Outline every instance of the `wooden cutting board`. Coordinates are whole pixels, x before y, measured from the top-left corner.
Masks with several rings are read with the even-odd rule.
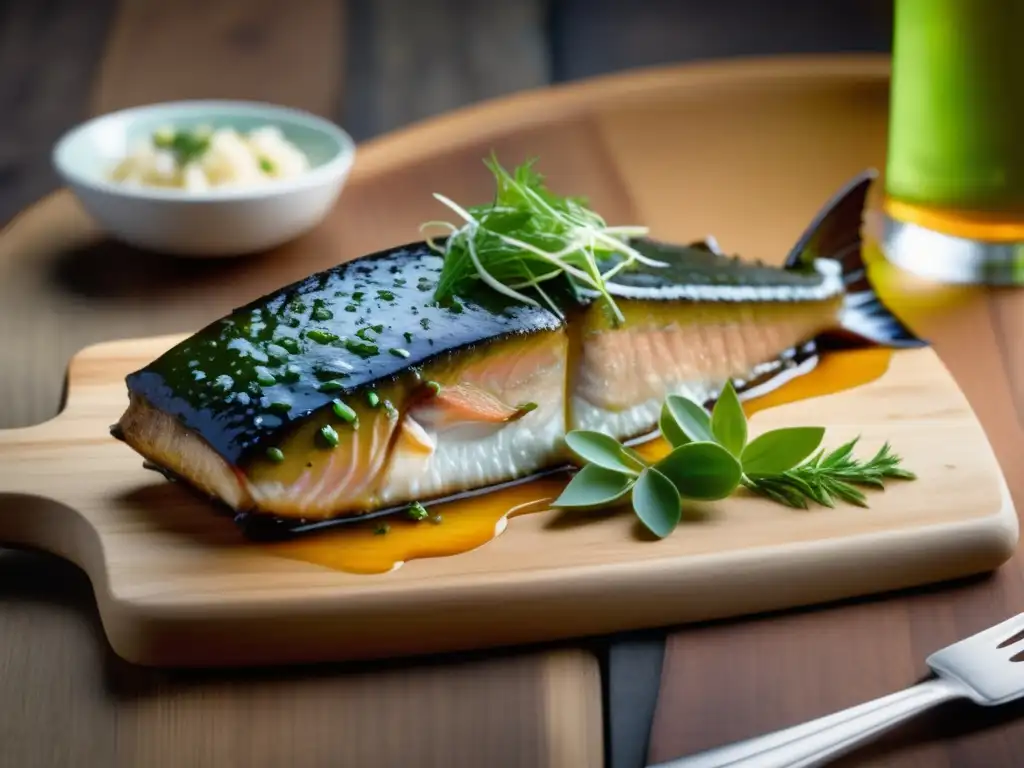
[[[751,418],[751,434],[782,425],[823,424],[831,447],[860,434],[865,453],[888,439],[919,478],[871,494],[869,510],[846,506],[799,511],[740,495],[708,506],[664,541],[637,537],[631,514],[600,516],[559,526],[555,510],[515,517],[501,536],[463,555],[414,560],[389,573],[366,575],[341,572],[273,554],[265,546],[245,540],[230,519],[184,489],[143,468],[139,456],[107,433],[128,402],[122,378],[180,340],[180,336],[105,343],[86,349],[71,361],[66,409],[55,419],[34,427],[0,432],[0,543],[43,548],[79,564],[91,577],[107,637],[117,654],[139,664],[190,666],[365,658],[462,650],[696,621],[807,604],[921,584],[995,569],[1013,553],[1019,526],[995,456],[967,401],[932,350],[897,351],[882,377],[853,389],[762,410]]]

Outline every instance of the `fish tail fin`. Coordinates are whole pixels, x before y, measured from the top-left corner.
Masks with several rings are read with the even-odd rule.
[[[878,173],[874,170],[868,169],[849,181],[821,210],[792,249],[785,263],[785,268],[791,270],[833,271],[838,273],[844,283],[844,298],[837,335],[891,347],[924,347],[928,343],[915,335],[883,302],[870,282],[863,256],[862,224],[868,189]]]

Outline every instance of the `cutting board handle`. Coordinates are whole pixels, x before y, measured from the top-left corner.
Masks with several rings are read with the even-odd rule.
[[[64,411],[52,420],[29,427],[0,431],[0,545],[37,548],[65,558],[83,567],[91,549],[99,553],[99,542],[94,529],[78,511],[59,499],[71,495],[83,476],[96,471],[96,462],[89,462],[90,451],[108,436],[102,435],[80,440],[69,453],[68,430],[73,428]]]
[[[32,548],[54,554],[77,565],[90,574],[103,573],[102,568],[93,567],[101,562],[102,554],[98,537],[93,527],[75,510],[58,501],[38,496],[0,491],[0,546]]]

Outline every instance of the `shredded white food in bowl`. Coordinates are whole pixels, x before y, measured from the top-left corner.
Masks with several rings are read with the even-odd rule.
[[[300,149],[286,139],[278,127],[264,126],[245,134],[230,128],[212,129],[202,127],[191,130],[160,129],[114,166],[110,175],[111,179],[124,184],[176,188],[192,191],[202,191],[210,188],[243,187],[265,184],[269,181],[298,176],[309,169],[309,161]]]

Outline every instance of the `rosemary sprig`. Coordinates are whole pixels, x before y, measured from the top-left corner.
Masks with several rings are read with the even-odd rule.
[[[810,500],[827,507],[834,507],[836,498],[861,507],[868,507],[866,496],[855,486],[860,485],[883,488],[885,479],[917,479],[915,474],[899,466],[902,459],[892,451],[888,441],[868,461],[859,461],[851,455],[859,437],[844,444],[827,455],[821,450],[805,463],[779,474],[766,476],[744,477],[743,485],[753,492],[794,508],[806,509]]]

